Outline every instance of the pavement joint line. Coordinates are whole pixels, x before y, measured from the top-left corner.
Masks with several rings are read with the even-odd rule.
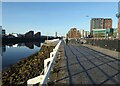
[[[96,84],[89,74],[84,67],[80,62],[78,58],[75,54],[76,53],[73,53],[72,48],[71,50],[70,46],[68,46],[71,51],[73,54],[76,58],[76,59],[81,67],[82,67],[88,77],[94,86]]]
[[[84,50],[85,51],[91,55],[92,56],[93,56],[102,62],[105,63],[105,62],[96,57],[93,53],[94,53],[92,50],[90,54],[88,51]],[[110,65],[106,62],[107,65],[112,68],[118,71],[120,71],[120,69],[116,69],[116,68]],[[100,55],[99,54],[99,56],[100,56]]]
[[[85,59],[86,58],[95,66],[103,73],[105,74],[103,75],[105,75],[109,78],[111,77],[104,71],[94,63],[86,57],[83,53],[83,52],[78,51],[74,46],[74,50],[75,49],[79,52],[84,55]],[[116,81],[112,79],[113,82],[118,83]],[[72,45],[72,47],[73,47],[73,46]]]

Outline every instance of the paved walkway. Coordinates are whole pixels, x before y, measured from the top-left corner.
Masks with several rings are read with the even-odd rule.
[[[115,58],[119,60],[120,60],[120,52],[115,51],[103,48],[96,46],[89,45],[87,44],[83,44],[83,46],[84,46],[97,51],[101,53],[103,53],[110,56]]]
[[[61,77],[62,78],[57,79],[57,83],[58,82],[66,80],[66,84],[74,85],[79,84],[101,84],[99,85],[108,84],[120,84],[119,79],[120,81],[120,61],[116,59],[113,58],[113,57],[106,55],[102,53],[100,53],[94,50],[83,46],[78,44],[72,44],[74,43],[66,45],[67,44],[63,43],[64,47],[64,52],[65,60],[64,58],[66,66],[67,67],[63,67],[65,72],[67,73],[65,74]],[[64,64],[63,62],[62,64]]]

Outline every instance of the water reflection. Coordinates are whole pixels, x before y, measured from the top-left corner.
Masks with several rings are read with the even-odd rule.
[[[25,43],[20,43],[14,44],[10,43],[12,44],[2,45],[2,67],[3,69],[9,66],[14,64],[20,60],[29,56],[39,51],[42,44],[41,42],[29,42]]]
[[[34,49],[34,45],[31,43],[25,43],[25,46],[29,48],[30,49]]]
[[[4,45],[2,45],[2,52],[6,52],[6,46]]]
[[[30,49],[34,49],[34,45],[38,47],[41,47],[41,42],[31,42],[27,43],[23,43],[13,44],[12,43],[7,45],[3,45],[2,46],[2,53],[6,52],[6,46],[9,48],[12,47],[20,47],[24,46]]]

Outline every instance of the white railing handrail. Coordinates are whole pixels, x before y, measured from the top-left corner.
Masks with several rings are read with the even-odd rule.
[[[54,61],[55,58],[60,45],[62,41],[60,40],[56,46],[53,50],[54,51],[50,53],[50,58],[45,59],[44,62],[44,74],[36,77],[28,80],[27,82],[28,86],[33,86],[33,84],[41,83],[39,84],[41,85],[45,85],[48,79],[51,69],[53,65]],[[47,63],[50,62],[48,66],[47,68]]]
[[[54,39],[52,40],[45,40],[46,43],[55,42],[55,41],[59,41],[59,39]]]

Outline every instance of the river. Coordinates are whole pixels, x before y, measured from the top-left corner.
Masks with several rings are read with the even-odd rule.
[[[20,43],[16,44],[2,45],[2,69],[6,69],[5,68],[12,65],[16,63],[20,60],[29,56],[39,51],[41,47],[41,45],[44,43],[38,42],[31,42],[27,43]]]

